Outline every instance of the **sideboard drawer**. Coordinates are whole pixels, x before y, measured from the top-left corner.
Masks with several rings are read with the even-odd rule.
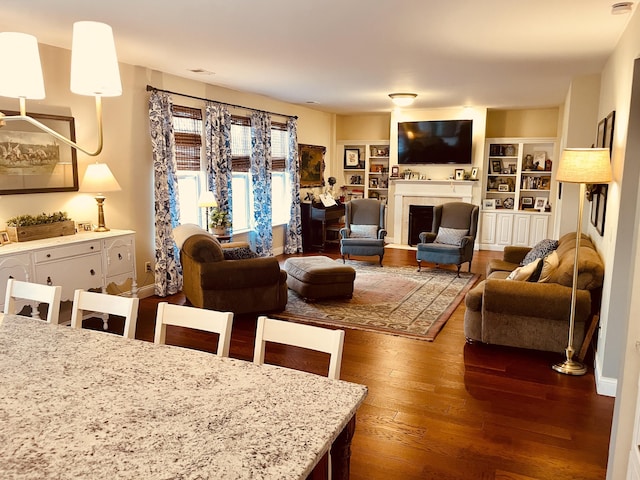
[[[53,248],[45,249],[36,251],[34,255],[36,264],[39,263],[87,254],[100,252],[101,248],[100,240],[95,240],[93,241],[83,242],[71,245],[64,246],[60,246]]]
[[[36,283],[58,285],[62,286],[62,300],[73,300],[74,292],[77,289],[101,288],[103,283],[102,266],[102,256],[100,252],[88,255],[84,255],[66,259],[36,264],[35,269]]]

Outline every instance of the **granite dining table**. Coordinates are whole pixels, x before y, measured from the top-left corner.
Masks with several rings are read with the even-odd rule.
[[[123,338],[106,332],[72,328],[14,315],[0,315],[0,478],[25,479],[303,479],[310,475],[322,457],[331,449],[333,478],[348,478],[349,446],[355,423],[355,412],[368,393],[365,386],[271,365],[262,365],[188,349]]]

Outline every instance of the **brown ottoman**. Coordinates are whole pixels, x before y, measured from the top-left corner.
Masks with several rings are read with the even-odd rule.
[[[344,265],[324,256],[308,256],[306,257],[292,257],[287,259],[284,264],[284,270],[288,273],[287,280],[287,286],[306,300],[316,300],[331,297],[346,297],[351,298],[353,293],[353,285],[356,273],[352,267]]]

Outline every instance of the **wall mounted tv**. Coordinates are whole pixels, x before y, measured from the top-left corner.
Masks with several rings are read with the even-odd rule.
[[[413,164],[472,164],[472,120],[440,120],[436,121],[398,122],[398,163],[406,165]]]

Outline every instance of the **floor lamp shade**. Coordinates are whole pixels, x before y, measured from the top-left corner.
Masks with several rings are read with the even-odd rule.
[[[573,359],[574,351],[573,344],[578,273],[579,267],[579,254],[584,200],[587,183],[596,184],[607,183],[612,180],[612,173],[610,163],[609,150],[602,148],[585,148],[581,149],[565,149],[561,157],[556,179],[561,182],[580,183],[579,204],[577,222],[571,297],[571,303],[569,323],[568,343],[565,352],[565,361],[553,365],[553,369],[558,372],[569,375],[584,375],[587,370],[585,365]]]
[[[107,165],[102,163],[95,163],[88,166],[79,190],[81,192],[94,193],[96,201],[98,205],[98,225],[94,231],[108,231],[105,225],[103,205],[105,198],[102,193],[121,190],[120,186]]]

